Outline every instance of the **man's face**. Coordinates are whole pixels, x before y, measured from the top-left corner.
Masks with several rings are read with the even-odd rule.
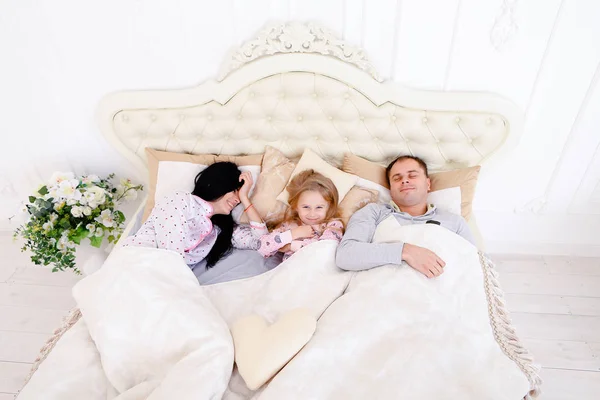
[[[426,176],[424,171],[417,161],[410,159],[405,159],[395,163],[392,168],[389,175],[390,183],[390,190],[392,199],[400,208],[416,206],[421,204],[426,205],[427,197],[430,187],[430,179]]]

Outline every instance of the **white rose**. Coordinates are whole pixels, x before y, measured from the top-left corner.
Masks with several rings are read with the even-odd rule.
[[[83,212],[82,207],[76,206],[75,206],[71,208],[71,213],[74,217],[79,218],[83,216]]]
[[[82,209],[83,214],[87,216],[91,215],[92,211],[92,208],[88,206],[83,206]]]
[[[94,186],[87,189],[84,195],[90,207],[95,208],[99,205],[103,204],[106,198],[106,194],[105,190],[96,186]]]
[[[114,227],[116,224],[114,220],[112,212],[109,210],[105,210],[95,219],[107,228]]]

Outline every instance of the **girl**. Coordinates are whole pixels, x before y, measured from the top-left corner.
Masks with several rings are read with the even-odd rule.
[[[332,181],[321,174],[311,169],[302,172],[292,179],[287,188],[289,195],[289,207],[286,211],[283,220],[272,233],[260,237],[258,252],[266,258],[279,252],[284,252],[284,261],[300,248],[320,240],[341,240],[343,233],[343,225],[339,218],[337,206],[338,202],[338,192]]]
[[[241,172],[233,162],[218,162],[209,166],[195,177],[195,186],[192,192],[177,192],[165,197],[156,204],[149,217],[135,235],[128,237],[124,243],[125,246],[133,246],[154,247],[176,251],[182,255],[186,264],[192,268],[203,260],[206,260],[206,267],[210,268],[231,251],[234,244],[242,248],[258,248],[258,238],[268,232],[264,223],[248,199],[248,193],[252,185],[252,175],[248,172]],[[234,228],[234,222],[230,212],[241,201],[250,220],[250,226]]]

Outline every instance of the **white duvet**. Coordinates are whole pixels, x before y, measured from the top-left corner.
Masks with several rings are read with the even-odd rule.
[[[304,349],[280,372],[257,398],[261,400],[280,399],[284,392],[287,399],[523,399],[530,390],[530,382],[519,366],[504,353],[494,338],[484,287],[484,278],[477,250],[463,238],[435,225],[420,225],[401,227],[392,216],[380,224],[374,238],[375,242],[402,241],[429,248],[446,261],[445,272],[439,278],[429,279],[408,266],[385,266],[357,273],[344,294],[331,305],[319,320],[316,334]]]
[[[354,399],[523,399],[539,385],[535,368],[518,342],[501,309],[494,274],[483,268],[477,250],[461,237],[435,225],[418,225],[400,228],[392,217],[380,224],[373,240],[381,242],[400,240],[430,248],[446,261],[445,273],[438,278],[428,279],[406,265],[381,267],[358,273],[344,272],[335,266],[336,242],[324,241],[307,246],[276,268],[262,275],[237,281],[201,287],[193,274],[176,253],[157,249],[119,248],[113,252],[101,270],[78,283],[73,292],[83,316],[60,340],[21,392],[18,399],[151,399]],[[266,385],[257,392],[249,391],[233,367],[234,351],[228,326],[243,316],[256,312],[272,323],[282,313],[298,307],[307,308],[319,319],[315,335],[296,357]]]

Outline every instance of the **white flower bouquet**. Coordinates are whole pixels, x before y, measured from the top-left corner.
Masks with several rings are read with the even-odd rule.
[[[30,197],[26,208],[29,215],[28,221],[17,229],[14,234],[15,238],[22,236],[26,241],[21,251],[30,250],[33,254],[30,259],[37,265],[53,265],[53,272],[71,269],[76,273],[81,274],[75,263],[75,247],[88,238],[92,246],[99,248],[105,237],[110,244],[118,240],[124,228],[125,215],[117,209],[120,202],[134,200],[137,196],[137,191],[143,190],[142,185],[135,185],[129,180],[123,178],[117,186],[112,183],[114,173],[103,179],[95,175],[77,177],[72,173],[55,173],[47,185],[43,185]]]

